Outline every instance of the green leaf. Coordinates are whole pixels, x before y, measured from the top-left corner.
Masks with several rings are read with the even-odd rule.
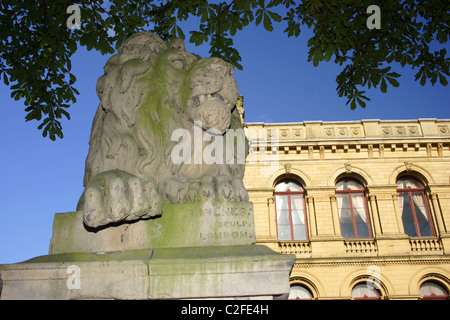
[[[264,17],[263,22],[264,28],[268,31],[273,31],[273,28],[271,20],[268,14],[266,13],[264,13]]]
[[[356,108],[356,100],[354,97],[351,102],[351,110],[355,110]]]
[[[395,79],[390,77],[386,77],[386,78],[392,86],[397,87],[399,87],[399,82]]]
[[[365,108],[366,107],[366,103],[361,99],[358,97],[357,96],[357,100],[359,104],[362,108]]]
[[[423,87],[426,83],[426,73],[424,72],[421,78],[420,83]]]
[[[329,46],[327,49],[327,51],[324,58],[327,63],[331,58],[334,52],[334,48]]]
[[[256,13],[256,17],[257,15],[255,23],[257,26],[262,22],[263,16],[264,14],[262,9],[258,9]]]
[[[276,22],[280,22],[282,21],[282,17],[276,13],[269,11],[266,12],[270,15],[270,18],[274,20]]]
[[[446,86],[448,85],[448,82],[444,74],[440,73],[439,74],[439,78],[441,85]]]
[[[385,80],[385,78],[382,78],[381,84],[380,88],[383,93],[386,93],[387,91],[387,84]]]

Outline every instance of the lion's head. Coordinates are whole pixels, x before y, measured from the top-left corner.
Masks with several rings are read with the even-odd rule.
[[[161,213],[161,203],[168,202],[174,203],[199,200],[218,196],[230,200],[247,201],[248,197],[242,182],[244,167],[243,163],[174,163],[170,157],[172,149],[179,142],[171,140],[172,132],[181,128],[189,135],[194,132],[195,126],[200,126],[203,131],[218,136],[227,136],[229,129],[243,128],[235,106],[238,96],[238,87],[233,77],[234,69],[230,64],[218,58],[203,59],[194,54],[186,52],[184,42],[178,38],[167,44],[158,36],[150,32],[141,32],[127,39],[115,55],[108,60],[104,68],[105,74],[97,81],[97,92],[101,102],[94,119],[90,141],[90,149],[86,162],[85,183],[86,189],[80,203],[83,207],[85,224],[95,227],[114,222],[150,217]]]

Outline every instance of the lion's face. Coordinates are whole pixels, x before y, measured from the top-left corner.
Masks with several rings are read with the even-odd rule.
[[[189,120],[193,123],[200,124],[204,130],[214,134],[222,134],[230,127],[231,117],[231,112],[235,105],[239,95],[237,84],[233,76],[234,70],[232,65],[218,58],[206,58],[202,59],[196,55],[186,52],[183,41],[177,39],[167,46],[164,42],[152,39],[145,41],[138,38],[131,38],[120,48],[118,60],[122,63],[132,59],[138,59],[143,62],[154,59],[153,72],[165,74],[163,80],[170,88],[169,96],[179,95],[182,90],[181,87],[188,84],[191,93],[188,102],[177,100],[184,104],[183,108],[186,112]]]

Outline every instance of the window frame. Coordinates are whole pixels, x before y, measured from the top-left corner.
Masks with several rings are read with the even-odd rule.
[[[282,179],[275,184],[275,189],[278,184],[291,182],[295,184],[300,187],[303,191],[274,191],[274,199],[275,211],[277,226],[277,237],[278,241],[309,241],[308,221],[307,216],[306,209],[305,194],[305,190],[302,185],[302,184],[295,180],[289,179]],[[291,200],[291,195],[302,195],[303,208],[303,212],[305,224],[305,233],[306,239],[299,239],[301,240],[294,239],[294,227],[292,215]],[[288,202],[289,223],[291,239],[287,240],[281,240],[279,236],[278,215],[277,202],[277,198],[276,200],[277,195],[283,196],[287,196]]]
[[[361,186],[361,190],[352,190],[348,188],[345,190],[335,190],[336,195],[339,194],[348,194],[348,198],[351,215],[352,221],[352,225],[354,237],[345,239],[373,239],[373,233],[370,214],[369,213],[365,187],[360,181],[354,178],[341,178],[336,183],[336,188],[338,183],[342,181],[349,180],[354,182]],[[364,201],[364,207],[367,221],[367,225],[369,232],[369,237],[358,237],[357,229],[356,225],[355,214],[351,194],[362,194]],[[340,217],[342,208],[339,208],[338,204],[336,199],[336,201],[339,217],[339,225],[341,229],[341,236],[342,234],[342,223]]]
[[[438,286],[442,288],[445,293],[446,291],[446,295],[435,295],[434,293],[430,295],[422,295],[421,299],[424,300],[448,300],[450,299],[450,295],[447,288],[439,281],[437,281],[433,279],[429,279],[424,281],[420,284],[419,291],[419,293],[423,285],[424,285],[427,283],[433,283]]]
[[[290,285],[290,291],[288,296],[288,300],[306,300],[304,301],[314,300],[315,298],[315,297],[312,291],[309,287],[302,283],[293,283],[291,284]],[[289,297],[291,293],[292,288],[297,286],[303,288],[310,296],[310,298],[300,298],[298,297],[289,299]]]
[[[351,290],[351,295],[353,300],[381,300],[383,296],[382,292],[378,286],[373,286],[375,287],[371,288],[368,289],[377,294],[377,297],[369,297],[366,295],[365,295],[362,297],[354,297],[353,294],[353,289],[354,291],[357,286],[363,286],[363,285],[367,286],[367,284],[363,282],[359,282],[355,284],[354,284]]]
[[[431,233],[431,237],[436,237],[436,233],[428,202],[428,198],[425,191],[425,185],[419,180],[413,177],[409,176],[401,176],[397,178],[396,183],[398,186],[398,181],[402,179],[406,179],[411,180],[415,182],[421,186],[421,188],[410,188],[412,187],[404,188],[397,188],[397,194],[400,199],[400,193],[408,193],[409,204],[412,210],[413,219],[416,232],[417,236],[409,236],[412,237],[430,237],[428,236],[424,236],[420,235],[420,230],[416,211],[413,198],[412,197],[412,193],[421,193],[425,206],[426,213],[428,218],[428,221],[430,225]],[[403,212],[400,212],[402,220],[403,224]]]

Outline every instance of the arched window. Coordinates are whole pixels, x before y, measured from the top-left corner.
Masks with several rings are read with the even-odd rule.
[[[289,180],[285,180],[277,184],[275,188],[275,203],[277,218],[277,222],[278,240],[308,240],[304,195],[304,190],[300,185],[293,181]]]
[[[372,234],[368,212],[364,188],[360,183],[353,179],[342,179],[336,185],[336,197],[342,236],[349,239],[356,238],[371,238]]]
[[[361,282],[363,283],[359,283],[354,286],[351,293],[352,297],[356,300],[379,300],[381,297],[381,291],[373,284],[372,284],[365,282]]]
[[[423,299],[432,300],[446,300],[450,297],[445,287],[441,284],[435,281],[432,281],[428,280],[430,281],[426,281],[420,286],[419,291],[419,292],[423,297]]]
[[[432,228],[431,218],[424,186],[418,181],[410,177],[403,177],[397,180],[400,211],[401,212],[404,231],[408,236],[415,237],[420,237],[433,236],[435,235],[433,227]]]
[[[311,300],[313,299],[313,295],[309,289],[305,286],[300,284],[294,284],[290,286],[290,291],[288,299],[291,300]]]

